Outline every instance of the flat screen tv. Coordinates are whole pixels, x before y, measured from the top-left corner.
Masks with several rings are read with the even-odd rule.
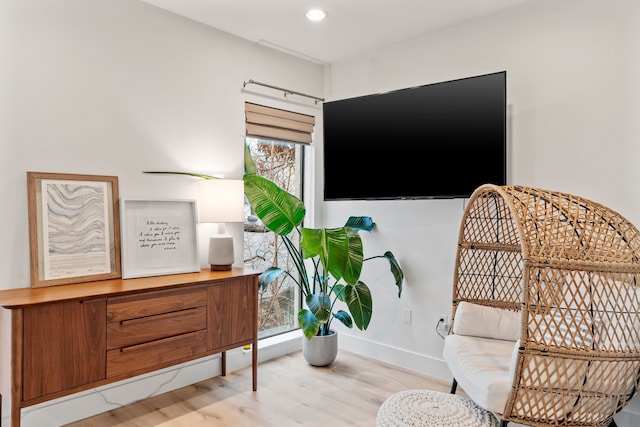
[[[324,141],[324,200],[363,200],[453,198],[466,198],[480,185],[486,183],[506,185],[506,71],[493,73],[358,97],[327,102],[323,103]]]

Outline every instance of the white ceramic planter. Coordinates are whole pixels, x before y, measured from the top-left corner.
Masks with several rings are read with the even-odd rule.
[[[330,335],[322,336],[314,336],[309,340],[303,336],[302,339],[302,344],[303,356],[308,363],[313,366],[328,366],[334,361],[337,355],[338,345],[338,335],[336,331],[331,331]]]

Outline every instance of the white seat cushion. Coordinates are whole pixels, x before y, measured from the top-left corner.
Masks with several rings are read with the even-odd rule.
[[[462,301],[459,303],[455,313],[455,319],[453,325],[453,330],[454,334],[498,339],[503,340],[515,341],[520,338],[521,318],[521,313],[519,312]]]
[[[483,408],[499,414],[503,413],[510,392],[513,379],[513,372],[510,367],[516,342],[512,341],[491,339],[453,334],[445,337],[443,356],[454,378],[471,399]]]

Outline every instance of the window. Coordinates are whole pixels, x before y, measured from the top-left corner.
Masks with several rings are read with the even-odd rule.
[[[257,174],[266,177],[304,201],[303,194],[303,167],[304,145],[310,143],[315,121],[314,117],[254,104],[246,103],[245,110],[247,135],[246,140],[257,168]],[[301,306],[301,299],[298,287],[291,279],[284,275],[259,294],[258,334],[263,338],[292,330],[298,327],[297,314]],[[296,271],[280,237],[264,227],[258,218],[252,214],[248,202],[245,207],[244,260],[244,264],[249,268],[261,271],[273,265],[291,271]],[[299,236],[293,236],[292,240],[296,241]]]

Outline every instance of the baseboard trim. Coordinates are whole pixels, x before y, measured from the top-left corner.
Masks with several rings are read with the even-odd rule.
[[[450,372],[447,366],[442,359],[435,358],[422,354],[395,347],[382,344],[359,337],[342,333],[339,338],[339,348],[393,365],[446,381],[451,381],[452,377]]]

